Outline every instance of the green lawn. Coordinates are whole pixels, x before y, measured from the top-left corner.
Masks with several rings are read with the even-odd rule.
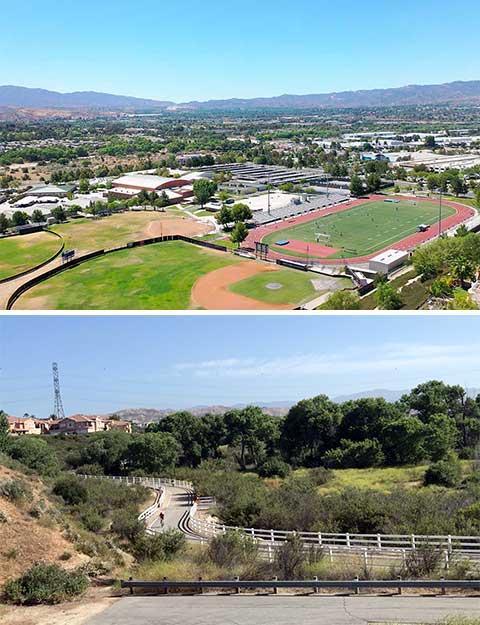
[[[274,243],[282,239],[297,240],[316,244],[316,233],[328,234],[330,239],[321,243],[334,248],[342,248],[340,252],[333,254],[329,258],[337,258],[366,255],[393,245],[398,241],[416,232],[419,224],[423,223],[433,225],[438,219],[438,202],[431,202],[402,200],[399,204],[376,201],[368,203],[277,231],[266,236],[263,241],[270,244],[274,250],[288,254],[288,249],[277,246]],[[442,212],[444,218],[455,213],[454,209],[444,205]],[[306,256],[296,252],[295,256]]]
[[[87,309],[106,310],[125,309],[154,310],[182,310],[190,308],[190,298],[192,286],[199,277],[214,270],[242,261],[238,258],[226,254],[222,255],[182,242],[168,242],[113,253],[91,261],[58,275],[32,289],[18,300],[16,308],[34,308],[56,310],[83,310]]]
[[[149,223],[158,219],[166,218],[164,213],[142,212],[129,211],[125,213],[121,213],[98,219],[75,219],[63,224],[59,224],[51,227],[52,230],[60,234],[65,240],[66,249],[73,249],[87,251],[92,251],[100,249],[107,249],[126,244],[131,241],[139,240],[146,237],[145,230]]]
[[[315,274],[288,269],[283,269],[277,272],[261,273],[236,283],[230,286],[229,290],[237,294],[247,296],[263,302],[275,304],[287,304],[298,305],[311,300],[327,292],[327,288],[323,290],[316,290],[313,285],[312,280],[321,280],[321,276]],[[351,282],[347,279],[338,279],[339,288],[351,286]],[[282,288],[276,289],[268,289],[267,284],[282,284]]]
[[[10,277],[34,267],[39,264],[47,260],[61,249],[62,242],[58,237],[46,232],[40,232],[31,234],[0,239],[0,279],[4,279]]]

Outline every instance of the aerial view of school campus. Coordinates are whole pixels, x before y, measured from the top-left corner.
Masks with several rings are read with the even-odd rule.
[[[434,116],[435,107],[374,108],[366,121],[361,111],[330,110],[277,112],[230,111],[227,117],[204,111],[163,110],[147,115],[116,112],[114,125],[105,113],[92,112],[87,117],[63,119],[0,121],[0,306],[4,309],[274,310],[279,309],[441,309],[476,308],[480,300],[480,289],[476,280],[480,256],[478,241],[480,189],[480,129],[468,107],[442,106],[442,124]]]

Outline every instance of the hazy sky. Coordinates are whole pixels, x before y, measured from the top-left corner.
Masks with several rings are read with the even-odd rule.
[[[300,399],[322,393],[334,396],[378,388],[407,389],[429,379],[439,379],[472,387],[480,387],[480,339],[478,335],[478,318],[473,316],[240,316],[0,316],[0,408],[16,416],[26,412],[48,417],[53,407],[51,365],[54,360],[59,363],[64,405],[67,414],[82,412],[108,412],[127,407],[181,408],[202,404],[227,404]]]
[[[91,90],[177,101],[230,97],[272,96],[287,93],[312,93],[477,79],[480,48],[480,13],[477,0],[463,0],[458,3],[445,0],[279,0],[244,0],[237,2],[214,0],[136,0],[61,0],[23,0],[23,2],[2,2],[0,48],[0,83],[53,89],[62,91]]]

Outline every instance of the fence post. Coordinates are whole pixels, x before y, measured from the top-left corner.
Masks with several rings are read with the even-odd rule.
[[[322,534],[320,531],[318,534],[318,543],[321,547],[322,543]]]
[[[314,589],[314,593],[317,594],[318,594],[319,590],[318,586],[315,586]],[[315,576],[314,579],[315,582],[318,582],[318,576]]]
[[[203,592],[203,587],[201,586],[199,586],[199,594],[202,594]],[[199,576],[198,581],[201,582],[202,582],[202,578],[203,577]]]
[[[355,594],[358,595],[360,594],[360,590],[359,586],[356,586],[355,589]],[[355,578],[355,581],[359,582],[359,578],[357,575]]]
[[[133,588],[131,585],[129,589],[130,595],[133,595],[134,594],[133,589]],[[130,582],[134,579],[130,576],[129,579]]]
[[[445,550],[445,570],[449,571],[449,567],[450,555],[448,550]]]
[[[411,536],[411,545],[413,550],[417,549],[416,548],[416,541],[415,536],[413,533]]]
[[[346,533],[346,544],[347,548],[350,548],[351,547],[350,540],[350,534],[348,533]]]
[[[168,592],[168,586],[164,583],[164,594],[167,594]],[[167,581],[167,577],[163,577],[163,582],[168,582]]]
[[[381,536],[380,534],[377,534],[377,545],[378,549],[382,550],[382,545]]]
[[[274,585],[273,588],[273,594],[277,594],[278,593],[278,589],[276,585]],[[274,582],[278,581],[278,577],[276,576],[274,576],[273,580]]]
[[[237,586],[234,591],[235,591],[235,594],[240,594],[240,587]],[[239,581],[239,576],[236,576],[234,579],[235,581]]]
[[[368,567],[368,552],[367,548],[364,548],[364,565],[366,571]]]
[[[399,595],[403,594],[402,593],[402,590],[401,585],[400,587],[399,585],[397,590]],[[402,578],[399,575],[398,580],[399,581],[401,581]]]
[[[333,564],[333,552],[331,547],[329,547],[329,554],[330,564]]]
[[[441,587],[441,593],[442,595],[446,595],[446,588],[443,584]],[[442,582],[446,580],[445,579],[443,576],[441,579]]]
[[[274,530],[272,529],[270,530],[270,534],[272,545],[275,541],[275,537]]]

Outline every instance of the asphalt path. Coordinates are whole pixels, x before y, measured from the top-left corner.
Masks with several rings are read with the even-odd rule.
[[[480,597],[427,596],[394,596],[390,597],[360,596],[317,596],[208,595],[195,596],[135,596],[122,599],[89,621],[87,625],[352,625],[388,623],[402,624],[419,623],[425,624],[437,623],[452,615],[473,616],[480,618]]]

